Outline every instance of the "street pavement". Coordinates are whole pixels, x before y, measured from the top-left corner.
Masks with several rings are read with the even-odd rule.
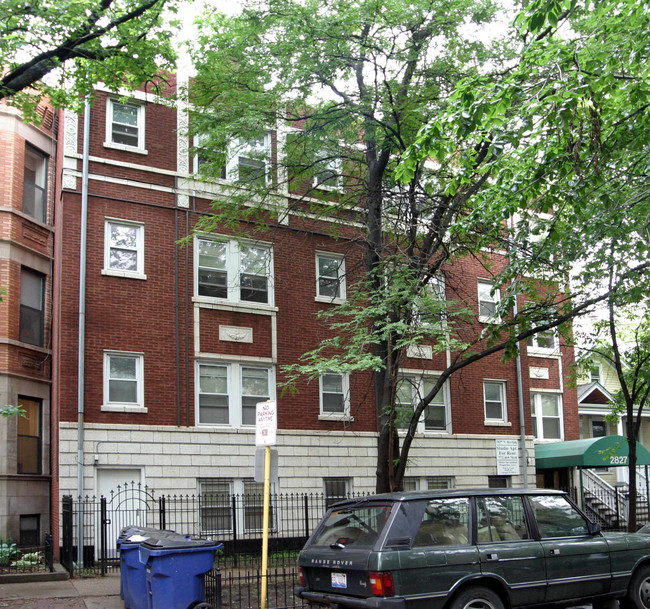
[[[124,604],[120,596],[120,578],[119,574],[102,577],[77,578],[60,581],[38,581],[26,583],[0,583],[0,608],[23,609],[124,609]]]

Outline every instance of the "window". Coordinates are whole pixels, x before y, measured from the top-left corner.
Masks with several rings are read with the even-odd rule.
[[[41,412],[41,401],[25,397],[19,397],[19,403],[25,411],[25,416],[17,417],[17,474],[42,474],[42,469],[41,465],[42,459],[42,444],[41,437],[42,433]]]
[[[25,151],[24,176],[23,189],[23,212],[41,222],[46,222],[47,216],[47,184],[48,156],[26,144]]]
[[[129,411],[144,411],[144,376],[143,372],[144,362],[144,354],[124,352],[104,352],[104,401],[103,410]]]
[[[500,300],[500,291],[494,288],[494,286],[492,282],[484,280],[478,280],[479,321],[486,323],[493,323],[498,321],[497,311]]]
[[[595,382],[602,383],[601,369],[600,365],[593,365],[589,367],[590,382]]]
[[[506,393],[506,386],[505,381],[483,381],[484,405],[485,418],[486,422],[494,421],[503,422],[507,420]]]
[[[403,430],[407,428],[415,408],[422,398],[429,393],[437,381],[437,377],[427,376],[404,376],[398,383],[396,394],[396,399],[398,427]],[[426,408],[422,419],[419,424],[419,431],[446,431],[448,426],[448,406],[446,398],[446,390],[443,386]]]
[[[477,541],[481,543],[499,541],[514,541],[530,538],[522,497],[518,496],[492,496],[488,497],[477,498]],[[507,488],[507,486],[493,486],[489,488]]]
[[[493,476],[488,476],[488,488],[510,488],[511,484],[511,480],[510,476],[495,475]]]
[[[145,146],[144,129],[144,105],[130,102],[125,103],[109,98],[107,104],[107,130],[106,145],[126,149],[144,151]]]
[[[543,495],[541,496],[530,496],[529,499],[537,522],[538,528],[542,538],[555,538],[562,537],[583,536],[588,533],[589,528],[586,520],[569,502],[564,496],[551,496]]]
[[[144,272],[144,224],[119,220],[105,220],[105,242],[104,267],[103,274],[131,278],[146,279]]]
[[[548,352],[557,350],[558,346],[558,338],[554,329],[539,332],[527,339],[528,352],[541,351]]]
[[[537,439],[562,439],[563,435],[562,424],[562,414],[561,395],[553,393],[531,392],[532,417],[533,425],[533,433]]]
[[[332,157],[326,158],[326,152],[321,153],[322,158],[315,163],[314,176],[314,186],[321,189],[330,190],[338,190],[341,185],[341,180],[342,164],[340,158]]]
[[[350,495],[350,478],[332,477],[323,479],[326,508],[328,508],[333,504],[340,500],[348,498]]]
[[[403,491],[414,491],[424,489],[428,490],[447,489],[455,488],[455,478],[452,476],[428,476],[423,478],[415,477],[405,477],[403,480]]]
[[[435,325],[439,326],[446,318],[446,287],[444,275],[441,273],[432,276],[428,284],[423,288],[424,292],[415,299],[414,325],[419,326],[426,325],[430,326]]]
[[[247,141],[237,140],[229,145],[228,150],[224,178],[231,181],[258,186],[266,185],[270,180],[271,140],[271,134],[267,132],[261,136]]]
[[[196,294],[200,297],[225,300],[232,302],[273,305],[273,298],[271,279],[272,258],[270,247],[266,245],[242,243],[235,241],[226,241],[198,238],[196,242],[195,258],[198,262],[196,266]]]
[[[322,418],[332,418],[349,419],[350,413],[349,378],[347,374],[330,373],[326,373],[320,376],[320,410]]]
[[[20,522],[19,520],[20,532],[19,543],[21,548],[26,548],[39,546],[41,545],[40,534],[40,514],[34,514],[32,515],[20,515]]]
[[[600,419],[600,420],[595,419],[591,421],[591,437],[594,438],[605,437],[607,434],[606,424],[604,420]]]
[[[24,267],[21,270],[19,341],[40,347],[44,346],[44,310],[45,288],[45,275]]]
[[[223,364],[199,363],[198,368],[198,423],[208,425],[255,426],[256,404],[272,399],[272,370],[267,367],[239,363]]]
[[[237,525],[238,533],[262,532],[263,518],[263,484],[250,479],[217,479],[198,479],[200,521],[200,525],[202,534],[227,533],[233,533],[233,525]],[[271,499],[270,514],[270,527],[275,529],[273,501]],[[235,513],[233,518],[233,508]]]
[[[345,274],[345,261],[343,257],[334,254],[316,253],[316,260],[317,286],[317,295],[316,300],[327,302],[339,302],[345,299],[346,295]]]
[[[432,499],[428,501],[417,533],[415,537],[413,546],[416,548],[443,545],[463,545],[468,543],[469,537],[470,506],[468,498],[446,498],[444,499]]]

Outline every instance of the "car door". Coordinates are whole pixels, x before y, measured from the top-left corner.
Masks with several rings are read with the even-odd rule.
[[[607,542],[601,534],[590,534],[590,523],[564,495],[529,495],[529,501],[536,523],[544,553],[548,583],[546,602],[585,598],[610,592],[611,582],[610,556]]]
[[[544,552],[540,542],[533,539],[522,496],[493,495],[476,498],[477,544],[482,573],[486,575],[494,575],[505,582],[509,590],[512,606],[529,605],[544,602],[546,594],[546,574]]]

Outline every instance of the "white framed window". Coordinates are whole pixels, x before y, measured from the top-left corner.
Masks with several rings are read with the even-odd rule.
[[[539,440],[561,440],[563,436],[562,405],[561,394],[549,392],[531,391],[531,408],[534,436]]]
[[[602,383],[602,373],[600,364],[589,365],[589,372],[590,382],[595,382]]]
[[[314,168],[314,179],[313,181],[314,187],[325,190],[336,191],[341,190],[342,178],[342,163],[341,158],[329,156],[323,151],[321,160],[316,161]]]
[[[273,305],[274,296],[272,286],[272,248],[265,244],[240,242],[233,240],[222,240],[203,238],[196,238],[195,243],[195,294],[198,299],[207,301],[222,300],[237,303],[256,305]]]
[[[203,534],[227,533],[232,534],[235,525],[239,534],[261,532],[263,528],[263,484],[250,479],[205,478],[197,480],[198,484],[200,520],[200,527]],[[270,517],[269,523],[272,530],[276,530],[276,523],[273,496],[271,494]]]
[[[484,408],[485,420],[486,424],[493,422],[507,422],[506,381],[484,380],[483,383]]]
[[[339,303],[345,300],[346,296],[345,267],[345,260],[343,256],[329,253],[317,252],[316,257],[317,290],[316,301],[331,303]]]
[[[436,376],[426,375],[405,375],[398,382],[395,399],[398,411],[397,418],[397,424],[399,429],[406,429],[411,419],[413,411],[422,398],[429,393],[438,380]],[[418,424],[418,432],[430,431],[439,432],[449,432],[450,424],[449,404],[446,383],[425,409],[422,417]]]
[[[494,288],[494,284],[490,281],[479,279],[477,283],[478,293],[479,315],[479,321],[485,323],[496,323],[499,319],[497,313],[498,306],[500,301],[500,290]]]
[[[104,266],[101,274],[137,279],[147,279],[144,270],[144,224],[120,219],[105,219]]]
[[[108,97],[106,117],[107,122],[105,146],[134,152],[145,153],[145,108],[143,104],[131,101],[126,102]]]
[[[271,182],[271,132],[266,132],[261,136],[248,140],[239,139],[232,142],[228,145],[224,178],[229,181],[258,186],[266,185]]]
[[[25,145],[25,152],[23,186],[23,212],[37,220],[44,223],[47,221],[47,188],[48,156],[29,145]]]
[[[428,284],[422,288],[423,292],[414,301],[414,311],[413,322],[414,326],[429,326],[440,325],[444,323],[446,319],[446,308],[443,304],[446,300],[446,284],[444,275],[440,272],[432,276]]]
[[[214,425],[235,427],[255,426],[256,403],[274,399],[274,384],[273,369],[267,366],[244,363],[205,363],[197,363],[196,381],[197,385],[197,409],[196,420],[198,425]]]
[[[144,401],[144,354],[139,353],[116,351],[104,351],[104,403],[101,410],[128,412],[146,412]]]
[[[414,477],[405,477],[403,480],[403,490],[406,491],[428,490],[447,489],[455,488],[455,476],[436,476]]]
[[[554,329],[542,331],[527,338],[527,345],[529,354],[549,354],[557,351],[559,347],[558,335]]]
[[[350,406],[349,375],[336,373],[325,373],[320,376],[320,419],[331,419],[350,420]]]

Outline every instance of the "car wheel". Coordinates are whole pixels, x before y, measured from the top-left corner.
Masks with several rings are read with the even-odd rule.
[[[650,566],[644,566],[636,571],[629,584],[627,594],[622,604],[629,609],[650,609]]]
[[[504,605],[500,597],[491,589],[480,586],[472,586],[460,592],[453,600],[449,609],[504,609]]]

